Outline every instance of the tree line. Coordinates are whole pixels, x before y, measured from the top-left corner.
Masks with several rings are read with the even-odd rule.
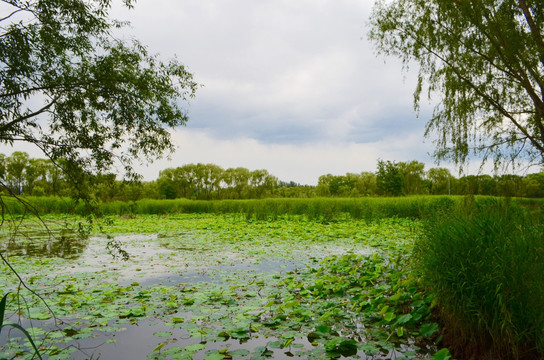
[[[328,174],[320,176],[316,186],[302,185],[292,181],[281,181],[266,170],[251,170],[241,167],[224,169],[215,164],[189,164],[179,167],[162,170],[156,180],[147,182],[139,182],[118,180],[116,175],[111,173],[88,176],[84,184],[74,185],[53,161],[45,159],[35,159],[23,152],[15,152],[8,156],[0,153],[0,182],[6,187],[2,192],[17,195],[50,196],[74,196],[82,186],[86,188],[94,199],[102,201],[151,199],[170,199],[183,198],[203,200],[238,199],[257,199],[271,197],[344,197],[422,195],[482,195],[528,197],[544,197],[544,172],[525,175],[471,175],[456,177],[446,168],[435,167],[425,170],[425,165],[419,161],[399,162],[378,160],[376,172],[347,173],[343,175]]]

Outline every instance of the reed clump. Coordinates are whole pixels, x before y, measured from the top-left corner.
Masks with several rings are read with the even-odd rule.
[[[426,289],[436,296],[436,312],[443,324],[444,341],[456,357],[471,359],[541,359],[544,355],[544,224],[541,213],[531,211],[511,201],[488,198],[477,201],[470,199],[463,202],[446,212],[440,210],[425,220],[424,233],[415,245],[414,256],[416,271]]]

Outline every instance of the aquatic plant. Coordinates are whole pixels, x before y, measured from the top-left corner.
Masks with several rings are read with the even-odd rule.
[[[453,350],[456,356],[471,358],[522,359],[541,358],[544,354],[544,301],[544,246],[542,239],[544,228],[542,217],[508,201],[492,199],[478,202],[469,199],[462,205],[447,213],[439,213],[425,221],[424,234],[416,241],[415,262],[425,287],[436,296],[438,314],[443,324],[445,342]]]
[[[22,332],[25,336],[34,350],[34,354],[41,360],[42,358],[41,354],[38,348],[34,342],[32,337],[28,331],[24,328],[18,324],[12,323],[8,323],[4,322],[5,312],[7,300],[9,293],[6,293],[0,301],[0,335],[3,329],[10,327],[18,330]],[[5,358],[1,358],[0,360],[8,360]]]

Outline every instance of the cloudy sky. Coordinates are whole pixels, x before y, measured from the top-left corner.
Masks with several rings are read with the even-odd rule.
[[[374,0],[139,0],[134,9],[128,10],[118,5],[112,9],[111,17],[132,22],[122,35],[137,38],[165,60],[175,56],[193,73],[196,81],[203,85],[188,106],[190,120],[186,127],[177,128],[173,134],[178,150],[169,160],[159,160],[149,166],[137,168],[149,180],[156,179],[160,170],[190,163],[213,163],[226,168],[239,166],[253,169],[266,169],[281,180],[316,185],[319,176],[327,173],[342,174],[349,172],[375,171],[377,159],[401,161],[417,160],[426,163],[428,168],[434,165],[430,154],[433,150],[432,139],[423,139],[424,126],[430,113],[430,106],[424,106],[419,119],[413,110],[412,95],[415,86],[413,73],[403,72],[401,64],[395,59],[376,55],[372,45],[366,38],[368,21]]]
[[[159,161],[141,171],[149,178],[155,178],[160,169],[198,162],[217,164],[225,168],[242,166],[253,170],[263,168],[283,180],[315,185],[320,174],[375,171],[377,159],[402,161],[417,160],[432,166],[432,139],[423,139],[424,125],[430,111],[424,110],[418,119],[412,108],[414,75],[403,71],[398,60],[376,55],[372,45],[366,38],[373,0],[139,0],[134,10],[115,9],[113,17],[131,22],[131,28],[127,31],[165,59],[175,56],[194,74],[196,81],[203,85],[189,105],[190,120],[187,126],[176,130],[174,137],[179,148],[169,161]]]

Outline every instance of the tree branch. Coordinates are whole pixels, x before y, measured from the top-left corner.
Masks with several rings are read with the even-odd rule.
[[[527,129],[523,126],[502,106],[493,99],[465,76],[462,72],[443,56],[435,51],[428,45],[424,43],[416,36],[412,33],[407,31],[406,35],[413,39],[417,43],[442,62],[455,73],[457,77],[471,88],[489,104],[501,114],[511,121],[520,131],[523,135],[527,137],[531,142],[540,152],[544,153],[544,145],[537,141],[533,136],[528,133]]]
[[[528,25],[531,30],[531,33],[535,42],[537,46],[540,60],[543,66],[544,64],[544,41],[540,32],[539,28],[536,24],[532,15],[527,5],[525,0],[518,0],[519,4],[522,10]]]
[[[42,113],[47,111],[50,108],[57,102],[60,97],[58,97],[54,99],[48,104],[42,108],[34,112],[18,118],[9,122],[10,123],[3,124],[0,128],[0,134],[3,134],[9,131],[10,129],[11,128],[19,123],[23,122]]]

